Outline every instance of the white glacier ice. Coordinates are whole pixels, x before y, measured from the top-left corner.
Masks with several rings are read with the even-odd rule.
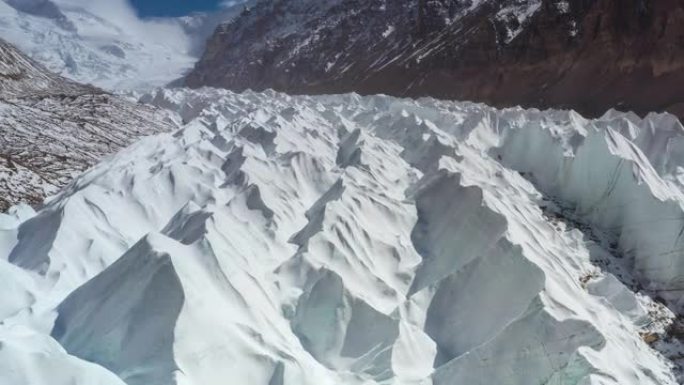
[[[176,112],[179,130],[145,138],[88,170],[38,212],[0,218],[0,259],[1,277],[8,277],[13,300],[0,299],[0,364],[17,368],[12,375],[0,370],[0,383],[35,384],[28,376],[36,369],[51,374],[57,362],[79,384],[178,385],[222,385],[227,382],[255,385],[415,385],[490,384],[527,385],[678,384],[673,363],[648,345],[646,335],[662,336],[671,313],[648,297],[658,297],[675,312],[681,312],[682,252],[682,125],[669,115],[653,115],[643,119],[614,111],[597,120],[587,120],[570,111],[498,110],[477,104],[356,95],[290,96],[273,92],[237,94],[215,89],[187,90],[160,90],[143,96],[142,101]],[[44,353],[56,357],[48,365]]]

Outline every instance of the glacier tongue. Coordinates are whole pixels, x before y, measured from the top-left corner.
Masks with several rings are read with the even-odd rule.
[[[49,334],[65,348],[59,359],[99,364],[129,385],[219,385],[230,381],[255,385],[346,384],[602,384],[678,384],[671,361],[647,345],[653,335],[663,338],[672,314],[644,294],[661,297],[676,313],[682,310],[680,286],[684,268],[680,242],[683,224],[680,170],[682,126],[664,114],[641,119],[613,112],[598,120],[586,120],[571,112],[512,109],[500,111],[474,104],[355,95],[296,97],[272,92],[235,94],[225,90],[157,90],[141,100],[176,112],[185,125],[181,130],[144,139],[89,170],[18,228],[0,229],[0,272],[18,270],[14,292],[28,292],[26,302],[0,301],[0,347],[22,336],[21,327],[44,337],[36,346],[51,345]],[[0,382],[32,384],[0,372]],[[10,354],[10,362],[24,359]]]

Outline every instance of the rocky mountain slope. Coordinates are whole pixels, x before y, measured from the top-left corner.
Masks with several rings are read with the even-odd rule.
[[[354,91],[366,94],[383,93],[406,96],[431,96],[446,99],[475,100],[498,106],[522,105],[526,106],[572,108],[586,115],[597,116],[614,107],[643,114],[652,111],[669,111],[684,117],[682,82],[684,6],[677,0],[594,0],[413,0],[397,2],[382,0],[361,1],[357,0],[297,1],[274,0],[261,2],[233,22],[222,26],[213,36],[204,55],[186,81],[189,86],[220,86],[235,90],[271,88],[294,93],[334,93]]]
[[[673,313],[653,298],[680,312],[683,269],[681,228],[684,224],[684,185],[676,168],[683,160],[684,129],[671,115],[652,115],[645,119],[614,113],[589,121],[572,112],[497,110],[482,105],[374,96],[293,97],[272,92],[236,94],[221,90],[196,90],[163,90],[144,96],[143,101],[172,110],[187,124],[179,132],[146,138],[84,173],[32,218],[30,213],[1,218],[0,268],[10,272],[13,296],[0,296],[0,342],[12,348],[0,363],[20,370],[0,371],[0,383],[43,385],[125,384],[130,385],[220,385],[228,378],[253,385],[495,384],[677,385],[674,364],[681,353]],[[59,380],[75,367],[99,380]],[[38,371],[51,381],[26,381],[20,375]],[[61,364],[48,365],[37,351],[44,351]]]
[[[54,94],[75,95],[86,93],[101,93],[103,92],[93,87],[82,85],[72,81],[63,78],[44,69],[43,67],[27,57],[13,46],[0,39],[0,92],[4,99],[46,95]]]
[[[90,86],[84,86],[51,73],[4,41],[0,41],[0,192],[0,213],[20,202],[39,205],[47,195],[53,194],[70,182],[72,178],[95,163],[105,155],[115,152],[141,136],[171,130],[175,125],[166,119],[166,114],[152,108],[129,102]]]

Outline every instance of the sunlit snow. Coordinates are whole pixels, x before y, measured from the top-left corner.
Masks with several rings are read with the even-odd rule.
[[[683,127],[670,115],[653,115],[644,120],[615,112],[597,120],[586,120],[572,112],[511,109],[501,111],[475,104],[357,95],[294,97],[272,92],[236,94],[224,90],[158,90],[141,100],[177,112],[178,132],[147,137],[83,174],[35,215],[23,209],[0,220],[0,270],[19,297],[0,301],[0,347],[0,365],[10,365],[15,371],[0,370],[0,383],[67,385],[115,384],[140,385],[182,385],[469,384],[677,384],[669,362],[645,342],[645,333],[661,333],[672,314],[647,296],[658,294],[673,309],[679,311],[684,267],[680,253],[684,223],[682,187],[677,177],[683,153]],[[639,282],[644,293],[635,296],[633,282]]]

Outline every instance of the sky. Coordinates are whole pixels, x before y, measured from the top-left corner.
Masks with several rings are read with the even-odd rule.
[[[141,17],[179,16],[186,15],[195,11],[209,11],[218,9],[223,4],[228,2],[224,0],[130,0],[133,6]]]

